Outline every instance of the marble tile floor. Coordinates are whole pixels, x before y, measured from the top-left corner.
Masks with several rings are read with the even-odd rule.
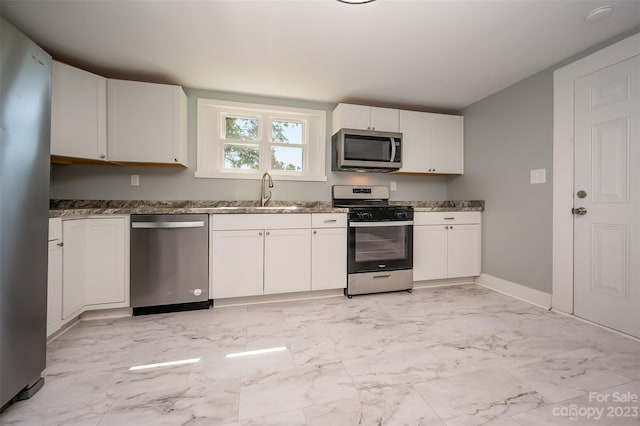
[[[0,416],[1,425],[85,425],[89,426],[186,425],[547,425],[640,425],[640,343],[566,316],[556,314],[475,285],[417,289],[412,293],[392,293],[348,298],[340,297],[135,317],[82,322],[49,344],[45,387],[30,400],[17,403]],[[198,363],[129,371],[131,366],[198,358]],[[227,354],[283,346],[281,351],[227,359]]]

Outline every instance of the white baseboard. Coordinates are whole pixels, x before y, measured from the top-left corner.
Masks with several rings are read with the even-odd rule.
[[[216,308],[240,306],[271,303],[277,303],[291,301],[308,300],[335,297],[344,297],[343,289],[333,289],[329,290],[320,290],[304,292],[286,293],[266,295],[252,296],[218,299],[214,299],[213,307]]]
[[[475,279],[476,284],[504,294],[526,302],[546,309],[551,309],[551,294],[547,293],[509,281],[484,273]]]
[[[439,287],[450,286],[471,284],[475,284],[474,277],[466,277],[462,278],[440,279],[421,281],[414,281],[413,286],[414,289],[426,288]]]
[[[132,316],[132,308],[110,308],[112,309],[91,310],[83,312],[80,316],[81,321],[87,321],[102,319],[111,319],[128,317]]]

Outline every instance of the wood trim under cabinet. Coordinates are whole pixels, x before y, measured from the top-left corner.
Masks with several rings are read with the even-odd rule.
[[[134,162],[110,161],[105,161],[72,157],[53,155],[52,154],[50,160],[52,164],[56,164],[69,165],[73,164],[92,165],[104,165],[127,166],[156,167],[181,168],[187,168],[183,165],[174,163],[156,163]]]

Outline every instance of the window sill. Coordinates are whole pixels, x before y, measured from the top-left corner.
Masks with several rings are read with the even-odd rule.
[[[228,179],[261,180],[264,173],[263,171],[257,172],[230,172],[208,171],[195,171],[194,176],[196,178]],[[320,176],[295,174],[279,174],[275,172],[269,172],[274,181],[299,181],[322,182],[327,182],[327,176]]]

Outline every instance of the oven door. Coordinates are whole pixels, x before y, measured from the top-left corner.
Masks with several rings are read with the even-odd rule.
[[[378,222],[350,222],[348,240],[348,273],[376,272],[390,270],[413,269],[413,221],[380,221]]]

